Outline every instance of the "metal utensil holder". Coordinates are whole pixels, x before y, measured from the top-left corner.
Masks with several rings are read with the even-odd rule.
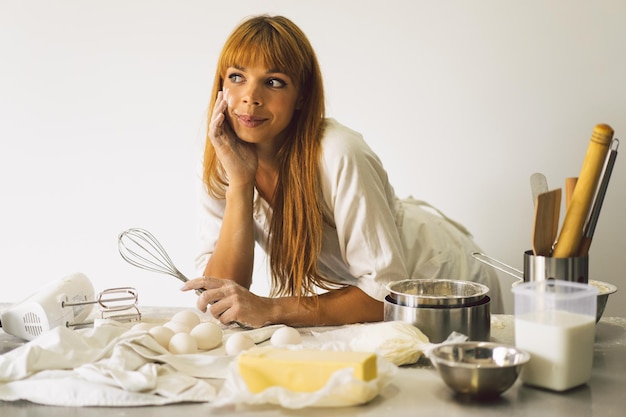
[[[524,282],[540,281],[554,279],[582,283],[588,283],[589,260],[588,256],[561,258],[538,256],[534,255],[532,250],[528,250],[524,252],[524,267],[523,278]]]

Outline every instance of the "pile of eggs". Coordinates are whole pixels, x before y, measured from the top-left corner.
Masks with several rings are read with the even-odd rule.
[[[158,325],[150,328],[148,332],[158,343],[172,353],[177,354],[189,354],[213,349],[217,347],[222,343],[223,331],[218,324],[211,322],[201,322],[199,315],[190,310],[186,310],[178,312],[167,322],[162,325]]]
[[[224,334],[222,328],[214,322],[201,322],[199,315],[190,309],[175,313],[170,320],[161,325],[142,327],[163,347],[173,354],[190,354],[213,349],[221,345]],[[255,341],[246,331],[234,333],[226,339],[224,346],[226,354],[233,356],[238,354],[255,346]],[[277,347],[289,345],[296,345],[301,343],[301,334],[294,328],[285,326],[277,329],[270,338],[270,344]]]

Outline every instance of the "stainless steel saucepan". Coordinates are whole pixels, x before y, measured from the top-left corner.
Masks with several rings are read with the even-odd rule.
[[[399,320],[412,324],[421,330],[429,339],[433,343],[440,343],[447,339],[452,332],[458,332],[467,336],[471,340],[489,341],[490,335],[490,298],[488,294],[489,288],[482,284],[461,280],[412,279],[389,283],[387,287],[389,292],[384,301],[384,321],[391,321]]]

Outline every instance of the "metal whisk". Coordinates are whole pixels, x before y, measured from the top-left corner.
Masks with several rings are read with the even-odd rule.
[[[121,257],[132,265],[141,269],[154,272],[170,275],[184,282],[189,280],[185,275],[178,270],[164,248],[152,234],[146,230],[138,228],[131,228],[120,233],[118,237],[118,247]],[[203,290],[195,290],[199,294]]]

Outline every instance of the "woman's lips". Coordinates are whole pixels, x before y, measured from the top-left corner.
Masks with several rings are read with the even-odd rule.
[[[267,120],[266,119],[261,117],[247,115],[239,114],[235,114],[240,124],[244,126],[249,128],[253,128],[257,127]]]

